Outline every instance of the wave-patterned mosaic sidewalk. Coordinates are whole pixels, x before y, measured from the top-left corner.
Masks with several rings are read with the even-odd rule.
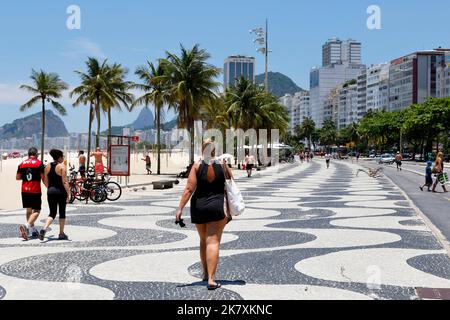
[[[24,211],[0,211],[0,299],[269,299],[418,299],[415,287],[436,288],[450,288],[450,260],[443,248],[395,185],[384,178],[372,179],[362,173],[356,178],[357,165],[335,162],[327,171],[324,161],[318,160],[308,164],[283,165],[278,171],[270,169],[259,172],[251,179],[243,178],[238,181],[246,199],[247,209],[243,216],[235,219],[227,226],[224,235],[217,277],[224,288],[209,292],[202,281],[198,249],[198,237],[194,226],[188,223],[188,229],[181,229],[174,224],[174,215],[185,181],[174,189],[163,191],[146,190],[126,194],[121,202],[98,205],[77,205],[69,208],[67,232],[72,241],[56,241],[58,230],[57,224],[44,242],[33,240],[25,242],[18,238],[18,225],[24,221]],[[189,222],[189,208],[185,208],[185,221]],[[45,209],[40,218],[41,225],[47,214]]]

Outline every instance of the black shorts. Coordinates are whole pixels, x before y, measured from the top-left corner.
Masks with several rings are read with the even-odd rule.
[[[247,164],[246,166],[246,170],[252,170],[254,168],[254,164]]]
[[[30,208],[34,210],[41,210],[42,202],[42,195],[40,194],[22,193],[22,200],[23,208],[27,208],[26,209]]]

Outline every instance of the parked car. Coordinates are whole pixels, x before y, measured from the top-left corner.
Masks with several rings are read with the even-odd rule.
[[[393,164],[395,161],[395,156],[392,154],[391,154],[385,153],[387,154],[382,154],[380,158],[378,163],[381,164]]]

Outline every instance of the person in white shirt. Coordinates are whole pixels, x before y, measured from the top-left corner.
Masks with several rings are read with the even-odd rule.
[[[328,170],[330,165],[331,156],[328,152],[325,156],[326,163],[327,167]]]

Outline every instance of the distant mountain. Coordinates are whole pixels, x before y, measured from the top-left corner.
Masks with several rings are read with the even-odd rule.
[[[268,76],[269,80],[269,91],[274,95],[278,97],[282,97],[286,94],[293,94],[297,92],[304,91],[305,90],[296,85],[294,81],[287,76],[281,73],[277,72],[269,72]],[[256,76],[256,83],[259,84],[264,85],[265,81],[265,74],[261,74]]]
[[[137,118],[134,122],[128,125],[122,126],[115,126],[111,127],[113,135],[122,135],[124,128],[131,128],[135,130],[146,130],[155,129],[155,119],[152,111],[147,108],[143,108]],[[169,131],[177,127],[177,118],[168,122],[162,123],[162,130]],[[108,134],[106,129],[102,134]]]
[[[35,134],[40,135],[42,128],[42,112],[40,112],[20,119],[15,119],[12,123],[6,124],[0,127],[0,139],[21,138],[31,137]],[[69,135],[64,123],[59,116],[55,114],[50,110],[46,110],[46,137],[61,137]]]
[[[129,126],[136,130],[140,130],[150,128],[148,127],[153,127],[154,125],[155,118],[152,112],[149,108],[143,108],[138,116],[138,118]]]

